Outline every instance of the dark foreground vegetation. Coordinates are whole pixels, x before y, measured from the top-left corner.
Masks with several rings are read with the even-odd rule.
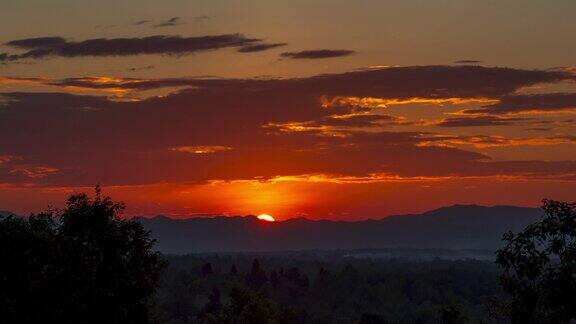
[[[380,258],[369,253],[351,257],[349,252],[311,252],[162,256],[154,250],[154,241],[138,221],[119,218],[123,206],[102,195],[97,187],[95,199],[83,194],[70,196],[65,209],[26,217],[0,216],[0,323],[344,323],[569,323],[576,320],[576,205],[545,200],[542,207],[546,216],[517,233],[505,233],[503,248],[496,252],[496,262],[473,260],[434,260],[418,261],[402,258]]]
[[[461,323],[466,316],[471,322],[490,321],[490,308],[494,298],[500,295],[498,285],[499,268],[492,262],[471,260],[463,261],[409,261],[401,259],[369,259],[344,257],[337,253],[316,253],[207,255],[173,256],[168,258],[170,266],[165,270],[157,296],[157,314],[164,323],[339,323]]]
[[[83,194],[71,196],[64,211],[52,210],[26,218],[7,217],[0,219],[0,323],[144,323],[152,321],[151,302],[163,264],[158,253],[152,252],[153,243],[148,234],[138,222],[118,218],[124,205],[112,202],[109,197],[102,197],[98,188],[94,200]]]

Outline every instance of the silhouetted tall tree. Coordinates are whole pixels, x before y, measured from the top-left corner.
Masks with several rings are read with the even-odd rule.
[[[230,290],[229,304],[223,309],[223,313],[219,318],[221,319],[219,323],[253,323],[257,324],[262,323],[294,323],[294,315],[291,311],[279,308],[268,300],[259,295],[242,288],[234,288]]]
[[[247,285],[253,288],[259,288],[263,286],[267,281],[267,277],[265,272],[262,268],[261,270],[259,262],[257,259],[253,259],[252,267],[250,271],[246,276],[246,281]]]
[[[497,252],[497,262],[504,270],[500,280],[501,286],[511,297],[509,302],[505,305],[504,310],[513,323],[567,323],[576,317],[576,204],[572,204],[549,200],[544,200],[542,208],[546,215],[539,221],[526,227],[522,232],[515,234],[509,232],[504,235],[505,247]]]
[[[439,313],[441,321],[444,324],[459,324],[468,322],[468,318],[462,314],[462,313],[458,307],[454,306],[447,306],[440,309]]]
[[[158,281],[159,274],[163,264],[158,253],[151,251],[155,241],[149,238],[149,233],[135,220],[123,220],[119,216],[125,205],[113,202],[109,197],[102,197],[100,190],[97,186],[95,198],[91,199],[85,194],[72,195],[68,200],[66,208],[59,212],[51,210],[27,219],[3,219],[0,223],[0,258],[12,262],[2,262],[0,304],[4,308],[2,313],[12,317],[20,323],[32,322],[93,323],[144,323],[152,321],[149,305]]]
[[[272,270],[270,276],[270,283],[273,289],[277,288],[279,284],[279,280],[278,275],[276,271],[277,270]]]
[[[202,267],[202,276],[205,277],[209,276],[210,275],[214,274],[214,272],[211,263],[207,262],[209,263],[205,263]]]
[[[220,290],[218,288],[214,287],[210,293],[208,302],[205,306],[204,309],[204,313],[209,314],[214,314],[221,310],[222,307]]]
[[[377,314],[364,313],[361,317],[359,324],[387,324],[387,321],[381,316]]]
[[[31,323],[54,322],[59,319],[56,303],[59,297],[60,281],[63,269],[58,267],[57,234],[55,230],[55,224],[52,219],[43,215],[20,218],[12,216],[4,218],[0,216],[0,322],[11,323]]]
[[[232,265],[230,271],[230,275],[235,276],[239,275],[238,274],[238,271],[235,265]]]

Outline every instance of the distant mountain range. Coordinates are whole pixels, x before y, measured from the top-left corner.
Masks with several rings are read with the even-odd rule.
[[[158,241],[158,249],[165,253],[180,254],[202,252],[221,252],[264,251],[362,249],[389,248],[401,247],[423,249],[465,249],[494,250],[501,246],[501,235],[508,230],[518,231],[541,217],[543,213],[540,209],[508,206],[499,206],[489,207],[474,205],[454,205],[419,214],[392,216],[376,220],[351,221],[311,220],[303,218],[290,219],[285,221],[269,222],[262,221],[253,216],[235,217],[199,217],[184,219],[174,219],[163,216],[139,219]]]

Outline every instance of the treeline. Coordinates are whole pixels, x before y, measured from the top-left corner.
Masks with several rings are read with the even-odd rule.
[[[399,259],[359,259],[310,253],[298,255],[224,255],[204,255],[176,256],[168,258],[170,266],[164,271],[156,298],[156,314],[163,323],[436,323],[493,322],[490,309],[495,297],[499,295],[498,282],[499,269],[491,262],[471,260],[461,261],[448,261],[438,260],[426,262],[407,261]]]

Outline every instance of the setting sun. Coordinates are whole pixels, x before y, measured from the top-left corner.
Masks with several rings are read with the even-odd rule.
[[[266,221],[273,222],[275,221],[275,220],[273,216],[266,214],[262,214],[256,217],[260,220]]]

